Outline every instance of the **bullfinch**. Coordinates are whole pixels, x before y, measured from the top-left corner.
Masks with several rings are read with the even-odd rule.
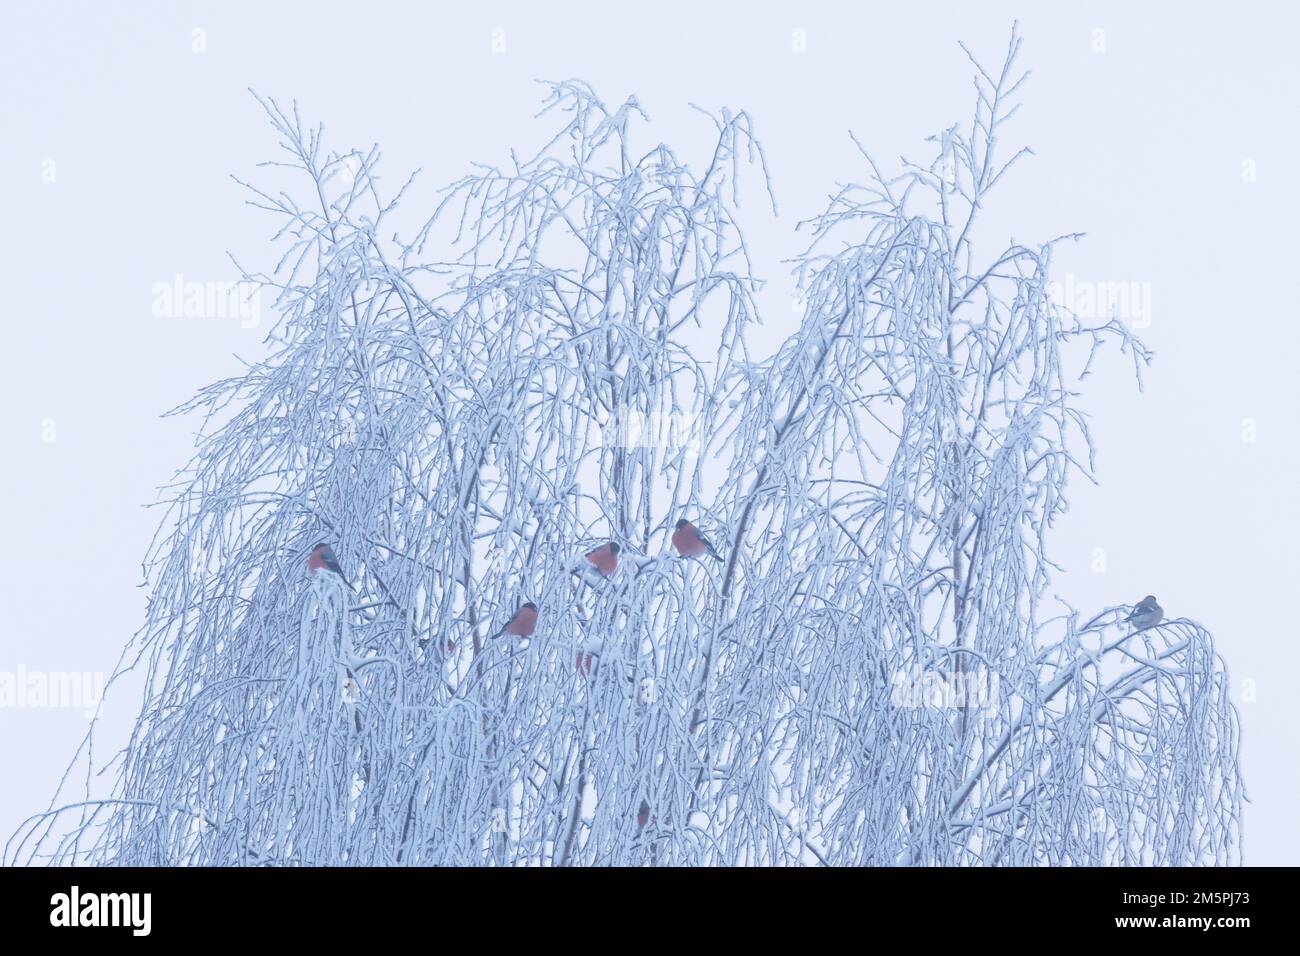
[[[347,584],[347,579],[336,559],[331,547],[328,543],[323,542],[315,544],[310,553],[307,561],[309,572],[314,575],[318,570],[324,569],[337,574],[342,581]]]
[[[695,526],[685,519],[677,521],[676,528],[671,539],[673,545],[681,557],[693,558],[705,554],[709,555],[717,560],[722,561],[721,557],[711,543],[701,536]]]
[[[1126,623],[1132,623],[1139,631],[1159,624],[1165,614],[1153,595],[1148,595],[1139,602],[1133,606],[1133,610],[1125,620]]]
[[[504,634],[523,637],[531,636],[534,632],[538,617],[538,610],[536,604],[529,602],[522,604],[508,622],[489,639],[494,639]]]
[[[591,585],[598,584],[614,573],[618,565],[618,556],[620,552],[620,545],[614,542],[609,542],[585,554],[583,562],[572,572]]]

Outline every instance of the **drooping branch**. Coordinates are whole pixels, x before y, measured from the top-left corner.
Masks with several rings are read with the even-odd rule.
[[[264,358],[176,410],[202,419],[196,455],[168,490],[161,528],[149,555],[150,610],[120,669],[145,668],[145,703],[106,793],[94,793],[92,735],[46,811],[29,819],[6,846],[4,862],[243,865],[1180,864],[1240,861],[1239,728],[1209,633],[1183,617],[1134,633],[1111,607],[1080,627],[1050,609],[1048,530],[1066,508],[1069,480],[1092,480],[1093,437],[1075,399],[1079,383],[1109,347],[1131,355],[1138,376],[1151,355],[1118,319],[1089,325],[1048,295],[1053,248],[1077,235],[985,248],[977,219],[1024,150],[1001,151],[1023,82],[1016,33],[1000,71],[976,69],[974,122],[936,135],[933,158],[886,175],[863,148],[865,173],[805,224],[810,244],[793,265],[803,307],[796,328],[769,360],[753,361],[748,344],[759,286],[739,224],[742,170],[772,199],[752,121],[745,112],[709,114],[715,139],[698,164],[643,136],[648,117],[635,98],[613,109],[578,81],[550,85],[541,116],[556,128],[531,158],[474,168],[406,235],[398,207],[413,181],[385,196],[378,148],[337,154],[292,110],[261,100],[284,151],[249,202],[275,219],[279,262],[254,278],[274,293],[280,317]],[[677,518],[691,517],[725,550],[724,562],[679,560],[668,541]],[[306,573],[306,549],[328,539],[352,582]],[[582,555],[609,540],[621,545],[619,569],[593,580]],[[538,605],[538,630],[528,639],[502,632],[522,601]]]

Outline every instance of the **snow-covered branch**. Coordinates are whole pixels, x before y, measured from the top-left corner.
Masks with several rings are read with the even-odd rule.
[[[1091,477],[1093,440],[1074,392],[1108,346],[1130,356],[1138,373],[1151,355],[1118,320],[1090,326],[1049,296],[1053,247],[1076,236],[981,249],[973,225],[1022,151],[1000,148],[1022,87],[1016,35],[1000,71],[977,70],[974,121],[933,137],[934,157],[887,176],[863,149],[863,175],[805,224],[810,245],[794,266],[804,308],[798,326],[772,358],[755,360],[746,346],[758,286],[737,218],[742,196],[775,204],[751,118],[744,112],[706,113],[714,145],[693,160],[644,138],[648,117],[635,98],[613,109],[579,81],[549,84],[541,117],[555,130],[533,157],[480,168],[443,190],[428,218],[404,220],[419,179],[385,194],[378,148],[334,154],[294,110],[261,99],[284,152],[249,199],[276,220],[277,266],[249,277],[274,289],[281,314],[267,357],[176,410],[203,420],[195,457],[169,490],[166,515],[146,565],[152,587],[148,618],[122,665],[148,669],[146,701],[108,793],[95,793],[89,737],[49,809],[27,821],[6,845],[6,862],[259,865],[1135,864],[1229,863],[1240,860],[1239,732],[1223,666],[1205,629],[1183,617],[1138,630],[1111,607],[1082,626],[1049,606],[1048,530],[1065,509],[1068,480]],[[680,558],[672,536],[684,517],[718,548],[722,561]],[[609,541],[619,545],[617,569],[597,574],[583,556]],[[307,567],[318,542],[330,542],[342,574]],[[524,602],[536,605],[536,629],[513,626]]]

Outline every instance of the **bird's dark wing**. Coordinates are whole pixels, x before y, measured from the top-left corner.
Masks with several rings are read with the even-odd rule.
[[[334,556],[332,549],[327,549],[321,553],[322,562],[328,570],[338,575],[348,587],[352,587],[351,583]]]
[[[707,539],[697,533],[697,537],[704,546],[709,554],[716,559],[720,561],[723,560],[720,554]]]

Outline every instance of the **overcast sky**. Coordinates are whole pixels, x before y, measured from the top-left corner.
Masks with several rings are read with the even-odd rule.
[[[989,65],[1000,64],[1013,19],[1022,21],[1025,104],[1008,134],[1036,152],[997,193],[996,226],[1026,243],[1080,230],[1088,237],[1056,257],[1058,277],[1077,292],[1109,282],[1136,295],[1127,308],[1157,357],[1141,395],[1115,353],[1082,387],[1099,449],[1097,487],[1075,482],[1070,516],[1056,529],[1057,592],[1083,611],[1156,593],[1170,616],[1196,618],[1212,631],[1228,666],[1243,721],[1247,863],[1300,864],[1294,801],[1300,779],[1296,625],[1287,609],[1297,577],[1296,297],[1290,287],[1297,220],[1295,15],[1267,4],[991,3],[734,4],[735,14],[698,2],[544,4],[234,3],[7,3],[0,10],[0,108],[6,133],[0,168],[5,213],[0,258],[9,309],[0,400],[5,546],[0,553],[0,672],[109,672],[144,614],[139,565],[160,514],[144,507],[189,455],[194,424],[158,416],[210,381],[239,371],[235,354],[258,357],[268,319],[157,317],[158,284],[234,280],[228,251],[253,268],[270,267],[270,218],[247,206],[230,173],[249,178],[277,146],[247,88],[299,103],[305,118],[325,122],[331,147],[382,145],[389,178],[424,169],[410,202],[432,206],[435,191],[476,160],[497,161],[540,144],[537,78],[584,78],[613,103],[635,92],[653,120],[654,135],[690,153],[710,132],[688,104],[748,109],[768,155],[780,216],[752,201],[741,212],[759,273],[769,279],[762,344],[769,350],[794,324],[783,260],[801,247],[792,226],[820,208],[834,184],[864,177],[848,129],[882,162],[931,154],[922,138],[969,116],[973,93],[961,39]],[[0,707],[0,834],[45,803],[87,724],[79,707]],[[131,686],[109,696],[105,739],[129,726],[140,700]]]

